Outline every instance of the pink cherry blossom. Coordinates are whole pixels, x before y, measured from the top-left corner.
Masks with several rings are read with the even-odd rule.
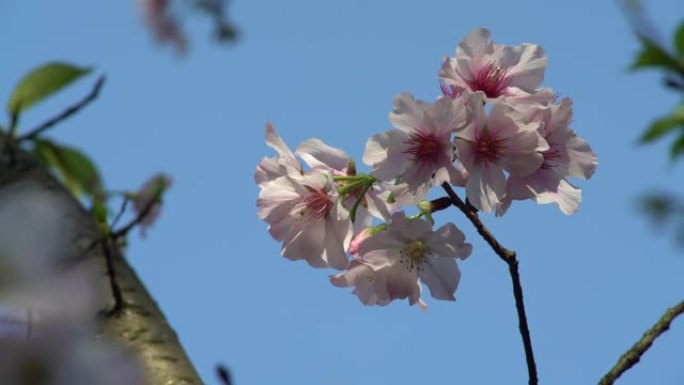
[[[352,176],[356,175],[355,165],[344,151],[330,146],[319,139],[312,138],[305,141],[299,146],[295,152],[308,166],[315,170],[330,172],[334,176]],[[389,220],[392,212],[396,210],[396,205],[387,202],[391,193],[389,184],[381,181],[376,181],[371,187],[367,189],[357,210],[354,226],[357,232],[370,224],[373,217],[383,220]],[[363,186],[351,191],[343,203],[348,210],[352,207],[363,191]],[[339,182],[337,187],[343,187],[344,183]]]
[[[547,150],[548,145],[538,132],[540,122],[529,122],[516,110],[506,103],[495,103],[487,116],[482,101],[482,96],[476,93],[471,95],[468,102],[473,117],[465,128],[457,130],[455,142],[461,162],[470,175],[466,185],[466,194],[472,205],[485,212],[491,212],[504,196],[506,184],[505,170],[511,175],[522,177],[534,172],[541,166],[543,158],[540,152]]]
[[[161,197],[164,191],[168,189],[171,185],[172,181],[171,177],[162,173],[160,173],[147,180],[144,184],[132,197],[133,207],[137,215],[143,215],[142,219],[139,223],[141,236],[145,237],[147,231],[156,221],[161,213]]]
[[[386,305],[393,300],[408,298],[410,305],[418,303],[422,305],[420,280],[429,288],[432,298],[455,301],[454,294],[460,278],[460,272],[455,258],[465,259],[471,254],[472,246],[466,242],[463,233],[450,222],[433,232],[431,224],[421,219],[407,219],[402,211],[394,214],[386,229],[366,238],[360,245],[358,255],[349,265],[346,271],[331,277],[331,282],[338,287],[355,286],[353,293],[366,305]]]
[[[396,128],[373,136],[367,141],[363,162],[373,167],[373,175],[382,180],[389,181],[397,180],[399,188],[395,190],[396,200],[403,204],[416,203],[425,197],[430,187],[446,182],[463,186],[467,177],[463,168],[454,163],[454,154],[451,136],[453,131],[465,125],[467,117],[466,108],[460,100],[456,101],[450,98],[440,98],[433,104],[415,100],[411,94],[405,93],[395,97],[393,111],[390,115],[390,120]]]
[[[543,80],[547,59],[541,47],[533,44],[524,44],[517,46],[510,46],[494,44],[487,29],[480,28],[472,31],[460,42],[457,48],[455,57],[451,58],[446,57],[438,74],[444,84],[441,91],[447,96],[465,91],[469,93],[478,92],[482,93],[487,101],[491,101],[501,98],[513,99],[517,102],[535,103],[546,103],[552,99],[552,93],[547,89],[537,89]]]
[[[184,54],[187,50],[187,40],[182,30],[180,25],[170,10],[170,0],[139,0],[140,7],[144,13],[145,21],[158,43],[171,43],[176,49],[179,54]]]
[[[352,226],[347,209],[343,207],[329,173],[314,171],[304,175],[293,172],[263,184],[257,203],[259,217],[269,223],[269,230],[273,238],[283,243],[281,254],[291,260],[305,260],[313,267],[332,267],[338,269],[344,269],[348,261],[346,255],[352,235]]]
[[[536,172],[525,176],[517,176],[511,175],[508,180],[506,190],[506,197],[497,211],[497,215],[503,215],[510,205],[512,200],[534,199],[539,204],[556,203],[564,214],[573,214],[577,209],[581,200],[581,190],[568,182],[566,178],[571,177],[588,180],[595,171],[597,164],[597,158],[586,141],[580,138],[576,134],[569,126],[572,120],[572,101],[566,97],[560,104],[554,104],[545,108],[533,107],[528,108],[526,112],[530,120],[535,119],[541,121],[540,133],[549,144],[549,148],[541,152],[544,161]]]

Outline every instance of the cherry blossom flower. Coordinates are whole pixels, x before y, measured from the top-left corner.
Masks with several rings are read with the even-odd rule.
[[[442,91],[445,95],[453,95],[465,91],[469,93],[478,92],[482,93],[487,101],[493,101],[502,98],[528,103],[548,103],[552,98],[552,92],[547,89],[537,89],[543,80],[547,59],[541,47],[533,44],[524,44],[517,46],[510,46],[494,44],[487,29],[480,28],[472,31],[459,43],[454,58],[446,57],[438,74],[443,82]]]
[[[418,279],[428,286],[432,297],[444,300],[455,300],[454,294],[460,278],[460,272],[455,259],[465,259],[471,254],[472,246],[465,242],[464,234],[451,222],[432,232],[432,224],[420,219],[407,219],[402,211],[394,214],[386,229],[367,238],[361,243],[357,258],[351,261],[346,271],[331,277],[331,282],[338,287],[355,286],[353,293],[366,305],[386,305],[393,300],[408,298],[410,304],[425,305],[421,300],[421,289]]]
[[[548,149],[548,145],[538,132],[540,122],[527,122],[516,109],[505,103],[494,103],[488,116],[483,106],[481,93],[470,95],[468,103],[472,112],[472,119],[465,128],[457,130],[455,142],[461,162],[470,175],[466,185],[466,196],[473,205],[484,212],[491,212],[504,196],[506,185],[505,169],[510,175],[523,177],[537,170],[542,164],[543,156],[539,153]]]
[[[576,134],[569,126],[572,120],[572,101],[567,98],[562,100],[560,104],[554,104],[544,108],[528,108],[527,113],[531,120],[535,119],[542,122],[540,132],[550,147],[542,152],[543,162],[537,171],[525,176],[510,176],[507,183],[506,196],[501,204],[497,209],[497,215],[503,215],[510,205],[512,200],[534,199],[539,204],[556,203],[564,214],[570,215],[576,211],[581,201],[581,190],[568,182],[566,178],[571,177],[589,180],[595,171],[597,164],[597,158],[586,141],[580,138]]]
[[[143,216],[139,223],[140,231],[142,237],[146,236],[147,229],[151,227],[156,221],[161,213],[161,199],[162,195],[171,185],[172,181],[171,177],[162,173],[159,173],[148,179],[138,191],[132,195],[133,208],[137,215]]]
[[[170,10],[170,0],[139,0],[139,5],[144,13],[145,21],[158,43],[164,43],[169,42],[174,46],[179,54],[184,54],[187,50],[187,40],[178,22]]]
[[[467,176],[461,166],[454,163],[454,153],[451,138],[452,132],[466,124],[467,114],[463,104],[450,98],[440,98],[433,104],[418,101],[408,92],[395,97],[393,111],[390,115],[390,120],[396,128],[373,136],[368,140],[363,158],[363,162],[374,168],[372,174],[379,179],[387,181],[397,180],[398,188],[394,190],[397,201],[403,204],[417,203],[425,197],[430,187],[446,182],[461,186],[465,184]]]
[[[390,184],[382,181],[376,181],[368,188],[361,186],[349,192],[348,197],[344,202],[346,209],[351,209],[357,199],[361,199],[361,203],[358,208],[354,225],[357,232],[370,224],[373,217],[383,220],[389,220],[392,212],[396,210],[396,205],[388,203],[390,192]],[[344,151],[330,146],[318,139],[313,138],[305,141],[294,152],[312,169],[330,172],[333,176],[346,177],[353,177],[357,175],[354,162]],[[344,187],[345,182],[337,182],[338,187]],[[358,196],[363,193],[363,197]]]
[[[286,174],[288,168],[292,168],[301,172],[301,166],[290,149],[276,132],[272,124],[266,123],[265,136],[266,144],[279,154],[275,157],[264,157],[260,162],[257,167],[254,178],[256,183],[260,186],[265,183],[275,179]]]
[[[281,254],[291,260],[306,260],[311,266],[343,269],[348,261],[346,255],[352,235],[352,226],[348,211],[343,206],[329,173],[314,171],[303,175],[296,173],[290,173],[262,185],[257,203],[259,217],[269,223],[269,230],[274,239],[283,242]]]

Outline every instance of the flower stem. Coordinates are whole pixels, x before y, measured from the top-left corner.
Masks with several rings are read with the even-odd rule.
[[[518,267],[519,263],[515,252],[506,248],[500,244],[484,225],[481,221],[477,212],[469,207],[456,193],[447,182],[441,184],[451,201],[452,205],[456,206],[470,221],[482,237],[502,260],[507,263],[513,286],[513,291],[519,323],[519,329],[523,341],[529,380],[529,385],[537,385],[538,381],[537,372],[524,302],[523,293]]]

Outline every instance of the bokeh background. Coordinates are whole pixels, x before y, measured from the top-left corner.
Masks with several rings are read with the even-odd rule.
[[[635,204],[640,193],[666,188],[681,192],[684,165],[669,163],[666,142],[640,148],[635,141],[653,117],[668,113],[678,103],[678,95],[664,90],[659,73],[625,71],[639,47],[617,2],[457,1],[350,0],[343,2],[312,0],[235,0],[229,9],[242,34],[236,45],[219,45],[211,40],[211,25],[191,13],[181,18],[192,45],[186,57],[154,44],[134,1],[22,1],[0,0],[0,100],[7,98],[20,76],[39,64],[57,59],[94,67],[108,79],[100,99],[77,116],[50,132],[49,137],[84,149],[96,161],[110,189],[135,189],[158,170],[172,174],[174,183],[166,197],[163,215],[144,241],[136,234],[130,242],[127,256],[165,312],[206,383],[215,383],[214,366],[221,361],[231,368],[236,384],[363,385],[376,384],[526,384],[527,376],[507,268],[480,239],[461,213],[453,210],[437,214],[438,222],[455,221],[475,247],[472,257],[460,264],[463,275],[455,303],[430,300],[427,313],[400,301],[383,308],[365,307],[347,290],[335,288],[327,281],[333,270],[315,270],[279,257],[279,248],[255,213],[258,190],[252,178],[257,161],[272,152],[263,143],[263,125],[269,120],[292,147],[308,137],[318,137],[360,159],[366,138],[391,127],[387,119],[393,97],[404,90],[430,101],[438,95],[437,71],[444,55],[452,55],[459,40],[474,27],[489,27],[498,43],[515,44],[526,42],[542,44],[550,58],[545,85],[574,100],[574,128],[597,152],[600,166],[592,180],[581,183],[584,201],[576,216],[564,216],[556,207],[517,202],[503,219],[483,218],[503,244],[518,251],[528,313],[541,383],[555,384],[595,383],[666,309],[682,299],[684,292],[684,252],[639,214]],[[684,325],[680,319],[619,384],[684,384]],[[89,92],[94,75],[25,114],[21,127],[28,130]],[[684,14],[684,3],[679,0],[655,0],[644,3],[666,39]]]

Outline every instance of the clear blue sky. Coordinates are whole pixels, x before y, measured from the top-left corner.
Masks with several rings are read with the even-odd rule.
[[[134,234],[127,256],[162,307],[207,384],[215,383],[213,366],[220,361],[232,367],[237,385],[280,384],[319,385],[440,384],[523,384],[527,378],[509,277],[505,265],[488,249],[458,211],[441,212],[437,220],[453,220],[476,247],[471,258],[460,264],[463,275],[455,303],[430,300],[427,314],[400,301],[384,308],[364,307],[349,291],[332,287],[327,278],[331,272],[284,260],[255,213],[257,191],[251,177],[258,159],[271,152],[263,142],[263,123],[271,120],[291,147],[314,135],[360,159],[367,136],[391,127],[387,119],[393,96],[405,90],[430,101],[438,94],[437,71],[444,55],[451,55],[459,40],[474,27],[488,27],[500,44],[541,43],[550,57],[545,84],[574,100],[575,130],[591,143],[600,160],[594,179],[581,184],[584,201],[577,214],[567,218],[553,205],[516,204],[503,219],[485,218],[486,223],[505,245],[518,251],[529,317],[542,384],[593,384],[665,309],[684,297],[684,254],[667,236],[659,235],[634,209],[637,196],[648,189],[668,187],[681,193],[684,162],[670,168],[664,144],[638,148],[634,142],[649,120],[672,109],[678,96],[663,90],[656,73],[629,74],[625,70],[638,46],[615,1],[579,2],[519,1],[298,1],[234,0],[231,15],[243,30],[244,38],[233,48],[211,44],[207,21],[192,15],[185,20],[193,43],[189,56],[179,60],[171,50],[155,46],[143,28],[134,1],[98,1],[86,0],[36,1],[0,0],[0,45],[3,49],[0,99],[6,99],[18,78],[33,66],[56,59],[94,65],[109,78],[101,98],[87,110],[50,133],[57,140],[84,148],[96,161],[111,189],[135,188],[156,171],[166,171],[175,178],[160,221],[144,241]],[[619,384],[684,384],[684,323],[681,319]],[[29,112],[22,125],[29,128],[88,92],[93,77]],[[651,15],[668,35],[684,13],[684,3],[679,0],[649,1]]]

